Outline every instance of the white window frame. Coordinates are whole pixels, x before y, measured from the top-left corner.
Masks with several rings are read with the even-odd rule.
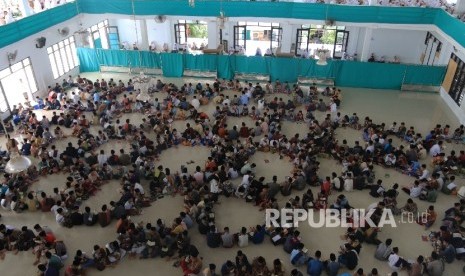
[[[0,90],[1,95],[4,99],[0,103],[0,112],[4,112],[10,109],[12,105],[18,103],[10,103],[7,92],[2,84],[2,80],[23,69],[25,77],[26,87],[30,91],[26,91],[29,97],[34,95],[38,91],[38,87],[34,73],[34,70],[29,56],[27,58],[15,63],[8,67],[4,69],[0,70]]]
[[[72,70],[79,65],[76,53],[76,47],[74,35],[67,38],[47,48],[47,52],[52,69],[53,76],[55,80],[59,78]]]

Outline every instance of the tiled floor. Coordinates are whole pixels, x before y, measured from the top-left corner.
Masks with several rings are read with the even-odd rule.
[[[393,91],[343,88],[342,114],[358,113],[360,117],[369,116],[377,122],[385,122],[388,126],[394,121],[404,121],[407,126],[414,125],[417,130],[424,134],[437,123],[450,124],[453,129],[458,125],[457,121],[438,95],[430,94]],[[0,222],[18,227],[25,225],[31,227],[36,223],[47,225],[55,231],[58,237],[64,240],[72,257],[78,248],[90,253],[94,244],[105,244],[116,237],[115,227],[114,223],[106,228],[94,227],[76,227],[69,229],[62,228],[56,225],[53,214],[37,212],[16,214],[0,210],[2,217]],[[258,208],[234,198],[221,198],[221,204],[215,207],[218,229],[228,226],[235,232],[243,226],[252,226],[264,221],[264,212],[258,212]],[[425,233],[422,227],[415,224],[399,224],[397,228],[383,228],[378,237],[383,240],[390,237],[394,240],[393,245],[400,247],[400,255],[408,259],[414,259],[420,254],[429,256],[432,249],[428,243],[421,240],[421,235]],[[125,260],[116,267],[100,272],[90,269],[87,275],[182,275],[180,269],[172,267],[172,263],[159,259],[153,260]],[[304,242],[311,252],[322,250],[325,260],[332,252],[336,253],[342,243],[339,236],[344,232],[344,228],[314,229],[303,223],[300,228]],[[194,147],[180,147],[167,150],[162,155],[160,163],[176,171],[189,160],[194,160],[196,164],[188,165],[190,173],[197,164],[203,165],[209,154],[208,148]],[[157,201],[150,207],[144,209],[141,216],[133,217],[134,221],[154,222],[158,218],[162,218],[169,222],[182,210],[182,197],[169,197]],[[251,159],[257,163],[257,175],[264,176],[269,180],[272,175],[277,175],[281,181],[291,171],[291,163],[286,159],[281,160],[270,153],[257,153]],[[8,254],[5,260],[0,262],[0,274],[11,276],[35,275],[32,252],[23,252],[16,255]],[[233,260],[238,249],[211,249],[207,247],[203,236],[194,228],[190,233],[194,244],[198,247],[205,264],[214,262],[219,267],[228,259]],[[274,247],[267,239],[264,244],[257,246],[251,245],[241,250],[250,258],[260,255],[264,256],[270,265],[274,258],[281,258],[285,263],[287,272],[291,271],[289,257],[281,247]],[[83,204],[97,211],[102,204],[118,198],[119,182],[111,181],[99,192]],[[383,276],[390,272],[388,265],[374,259],[374,246],[364,244],[360,256],[359,266],[367,272],[376,266]],[[391,170],[376,167],[376,175],[384,180],[385,186],[389,187],[394,183],[407,186],[412,182],[411,178]],[[61,174],[41,178],[39,182],[33,185],[33,189],[49,192],[55,187],[63,187],[65,183],[65,175]],[[353,207],[364,208],[376,201],[365,191],[355,191],[347,195]],[[320,177],[329,176],[332,171],[339,172],[342,167],[333,160],[321,159]],[[361,140],[361,132],[350,129],[338,129],[336,133],[339,139],[347,139],[351,145],[355,140]],[[457,198],[441,194],[435,206],[441,217],[445,209],[453,205]],[[303,135],[306,131],[305,125],[285,122],[282,130],[289,137],[297,132]],[[462,275],[463,262],[457,261],[446,266],[445,275]],[[102,147],[106,152],[112,149],[129,148],[126,141],[112,141]],[[252,126],[251,119],[233,118],[228,121],[228,125],[238,125],[243,121]],[[126,80],[129,76],[105,74],[104,79],[114,78]],[[141,120],[140,114],[124,115],[135,123]],[[208,81],[200,80],[165,79],[178,85],[185,81]],[[463,145],[447,144],[447,150],[463,148]],[[402,206],[408,197],[402,192],[398,200]],[[185,128],[185,122],[174,122],[175,127],[181,130]],[[72,137],[58,143],[60,149],[70,140],[76,142]],[[210,113],[215,106],[210,104],[201,108]],[[90,79],[101,78],[101,74],[86,74]],[[420,209],[426,209],[428,204],[418,202]],[[316,111],[317,118],[321,118],[326,114]],[[287,198],[279,197],[280,203],[284,203]],[[439,226],[438,222],[431,230],[436,230]],[[334,200],[337,195],[333,194],[329,201]],[[464,185],[465,181],[460,179],[459,184]],[[269,159],[270,163],[265,163],[264,159]],[[98,128],[92,127],[92,133]],[[396,146],[401,142],[395,140]],[[428,165],[430,160],[424,160]],[[1,145],[5,144],[2,138]]]

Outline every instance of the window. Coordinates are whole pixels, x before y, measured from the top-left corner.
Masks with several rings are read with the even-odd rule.
[[[9,67],[0,71],[0,111],[3,112],[7,111],[11,107],[19,103],[23,103],[27,100],[31,100],[33,96],[33,93],[37,92],[37,86],[33,72],[33,69],[29,58],[28,58],[16,63]]]
[[[179,50],[185,50],[187,46],[193,51],[201,50],[207,47],[208,41],[208,27],[206,21],[195,20],[178,20],[178,23],[174,25],[175,37],[175,42],[177,45]]]
[[[89,43],[91,48],[98,48],[109,49],[110,45],[108,37],[108,30],[109,24],[108,19],[105,19],[105,20],[98,23],[88,28],[87,29],[87,30],[90,35],[91,39],[89,39]]]
[[[451,98],[460,106],[462,105],[464,97],[465,97],[465,63],[458,57],[453,53],[451,55],[450,62],[455,62],[457,65],[456,70],[453,77],[450,89],[448,92]]]
[[[345,26],[337,26],[321,25],[307,24],[302,26],[297,31],[295,49],[296,54],[299,56],[307,53],[310,55],[315,55],[317,49],[323,48],[330,51],[330,55],[334,58],[338,59],[341,58],[347,47],[348,42],[349,32],[345,30]]]
[[[52,71],[54,79],[56,79],[70,71],[78,65],[78,58],[77,60],[75,41],[73,36],[72,36],[64,40],[47,48],[47,53],[49,57],[50,63],[52,67]]]
[[[245,54],[249,56],[255,55],[261,52],[261,54],[271,53],[281,46],[282,38],[282,30],[279,23],[267,22],[253,22],[239,21],[235,27],[234,25],[234,42],[233,46],[235,51],[240,51],[242,47],[245,51]]]
[[[434,65],[435,61],[438,59],[441,52],[442,46],[442,42],[438,39],[431,33],[429,32],[428,31],[425,40],[425,49],[421,56],[421,60],[423,65]]]

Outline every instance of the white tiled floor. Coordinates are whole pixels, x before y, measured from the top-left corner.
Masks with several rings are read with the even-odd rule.
[[[343,88],[342,114],[358,113],[360,117],[369,116],[377,122],[384,122],[389,125],[394,121],[405,121],[407,126],[413,125],[417,130],[424,134],[437,123],[450,124],[453,129],[458,125],[457,121],[438,95],[430,94],[393,91]],[[115,238],[116,234],[114,223],[106,228],[94,227],[77,227],[66,229],[58,227],[50,213],[27,213],[16,214],[1,210],[2,218],[0,222],[18,227],[25,225],[31,227],[36,223],[50,226],[56,233],[58,237],[64,240],[72,257],[77,248],[90,253],[94,244],[103,244]],[[234,198],[223,198],[215,210],[219,230],[228,225],[234,233],[244,226],[252,226],[262,222],[265,214],[256,207]],[[422,227],[415,224],[400,224],[398,228],[384,228],[379,235],[379,239],[393,238],[393,245],[400,247],[400,255],[408,259],[414,259],[420,254],[429,256],[432,249],[428,243],[421,240],[421,235],[425,233]],[[181,270],[173,267],[171,263],[156,258],[155,260],[124,260],[115,268],[108,268],[104,271],[89,270],[87,275],[182,275]],[[336,253],[342,242],[339,237],[345,230],[341,228],[321,229],[313,229],[304,223],[300,228],[304,242],[311,252],[321,250],[325,259],[332,252]],[[176,171],[187,161],[192,160],[196,162],[188,167],[191,172],[196,164],[202,165],[209,154],[208,149],[199,147],[192,148],[181,147],[167,150],[162,155],[160,163]],[[158,218],[162,218],[169,222],[182,210],[182,197],[157,200],[151,207],[143,209],[143,215],[133,218],[134,221],[154,222]],[[251,158],[257,165],[257,175],[264,176],[269,180],[272,175],[277,175],[281,181],[290,173],[291,165],[286,159],[280,160],[269,153],[258,153]],[[0,262],[0,274],[11,276],[35,275],[32,252],[23,252],[16,255],[8,254],[5,260]],[[228,259],[233,260],[238,249],[211,249],[207,247],[203,236],[194,228],[190,233],[194,244],[199,248],[205,264],[214,262],[219,267]],[[257,246],[252,245],[241,250],[251,259],[259,255],[265,256],[269,265],[276,258],[281,258],[286,265],[287,272],[291,271],[289,257],[281,247],[275,247],[267,240],[264,244]],[[367,272],[376,266],[383,276],[390,272],[388,265],[374,259],[374,246],[364,244],[360,256],[359,266]],[[101,205],[117,198],[119,185],[116,181],[110,181],[96,196],[83,203],[97,211]],[[384,180],[385,186],[389,187],[394,183],[398,183],[402,186],[410,184],[412,179],[404,175],[377,167],[376,175]],[[55,187],[63,187],[65,183],[65,175],[61,174],[41,178],[39,182],[33,185],[33,189],[49,192]],[[368,195],[367,191],[356,191],[347,195],[353,207],[365,208],[375,200]],[[321,159],[320,177],[328,176],[332,171],[341,171],[341,166],[333,160]],[[441,194],[435,205],[441,217],[445,209],[453,205],[457,198]],[[337,129],[337,136],[348,140],[350,145],[356,140],[361,140],[361,132],[350,129]],[[288,137],[298,132],[303,135],[306,131],[304,125],[285,122],[282,130]],[[461,275],[464,263],[457,261],[446,266],[445,275]],[[126,142],[113,141],[103,146],[106,151],[129,147]],[[244,121],[251,125],[250,119],[233,118],[229,120],[228,125],[239,124]],[[105,74],[104,79],[114,78],[126,80],[129,76]],[[140,114],[124,115],[136,123],[142,118]],[[402,192],[398,199],[399,205],[403,205],[407,198]],[[463,145],[447,144],[447,150],[458,149]],[[164,79],[179,85],[186,80],[178,79]],[[185,122],[175,122],[175,126],[181,130],[185,128]],[[101,74],[86,74],[90,79],[101,78]],[[215,106],[211,105],[201,108],[210,113]],[[420,209],[426,209],[427,205],[423,202],[418,202]],[[317,118],[321,118],[326,114],[316,111]],[[62,148],[68,140],[57,143]],[[460,179],[458,184],[465,185],[464,179]],[[280,197],[279,200],[282,204],[287,199]],[[436,230],[439,226],[438,222],[431,230]],[[265,164],[264,159],[269,159],[271,163]],[[332,194],[330,202],[337,196]],[[391,176],[386,179],[386,172]],[[92,127],[93,133],[97,129]]]

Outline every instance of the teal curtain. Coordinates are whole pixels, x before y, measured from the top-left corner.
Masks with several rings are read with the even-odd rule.
[[[319,78],[334,79],[338,76],[340,67],[344,62],[337,60],[328,60],[327,62],[328,64],[324,66],[318,65],[316,64],[317,60],[311,59],[299,59],[299,70],[298,72],[299,76],[310,78]]]
[[[184,68],[186,69],[200,71],[216,71],[217,69],[217,55],[195,55],[187,54],[185,55],[184,56]]]
[[[141,51],[134,51],[128,50],[130,51],[125,50],[124,52],[126,52],[128,62],[129,62],[130,67],[141,67],[140,52]],[[121,50],[120,51],[121,53]]]
[[[100,69],[98,60],[97,53],[94,49],[84,48],[77,48],[77,54],[80,64],[79,69],[80,67],[80,72],[98,72]]]
[[[161,55],[163,76],[168,77],[182,77],[183,75],[183,56],[182,54],[172,53],[162,53]]]
[[[100,38],[98,38],[94,40],[94,48],[98,49],[102,49],[103,47],[102,48],[102,43]]]
[[[281,58],[270,58],[270,77],[271,81],[276,81],[278,78],[282,82],[296,82],[297,80],[299,68],[299,59],[293,58]]]
[[[140,51],[140,57],[141,67],[152,68],[160,69],[161,67],[161,58],[159,53],[157,53],[146,51]]]
[[[249,56],[251,57],[243,56],[234,56],[235,58],[235,70],[236,72],[252,74],[269,74],[269,68],[268,64],[269,58],[265,57]]]
[[[185,69],[204,71],[217,71],[218,78],[233,79],[236,72],[244,73],[270,75],[270,79],[274,81],[278,79],[283,82],[296,82],[299,76],[313,78],[334,79],[337,86],[383,89],[400,89],[403,83],[421,85],[441,85],[446,71],[446,67],[424,66],[384,63],[378,63],[332,60],[328,60],[328,64],[324,66],[317,65],[315,60],[311,59],[256,57],[217,55],[200,55],[196,56],[171,53],[164,53],[160,54],[144,51],[131,51],[78,48],[78,55],[82,72],[99,71],[99,65],[112,66],[124,66],[152,68],[161,68],[165,77],[182,77]]]
[[[234,79],[234,70],[232,62],[232,56],[226,55],[220,55],[216,57],[218,58],[218,60],[217,77],[223,79],[230,80]]]
[[[399,64],[379,63],[344,61],[338,72],[336,79],[336,83],[338,86],[371,88],[388,89],[400,89],[406,69],[406,65]]]
[[[421,66],[409,65],[406,69],[405,77],[403,83],[407,84],[422,85],[426,85],[439,86],[442,84],[446,71],[446,67],[442,66]]]
[[[127,51],[123,50],[111,50],[97,49],[98,57],[99,55],[100,64],[106,66],[129,66],[129,62],[128,58]]]

